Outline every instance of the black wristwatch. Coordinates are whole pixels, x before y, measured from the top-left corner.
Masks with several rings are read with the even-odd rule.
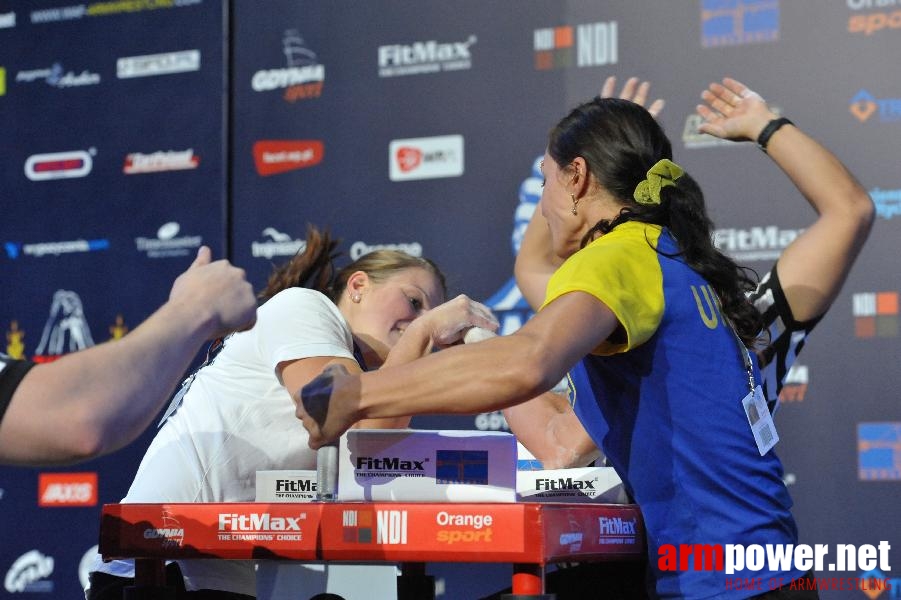
[[[766,152],[767,146],[771,136],[783,126],[786,125],[794,125],[792,121],[784,117],[780,117],[770,121],[764,128],[759,135],[757,139],[757,145],[762,151]]]

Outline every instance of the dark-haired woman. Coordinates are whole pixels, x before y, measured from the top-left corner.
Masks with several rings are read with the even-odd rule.
[[[215,354],[187,380],[142,461],[124,503],[219,502],[254,502],[256,470],[316,469],[316,454],[308,448],[306,431],[296,419],[291,394],[329,365],[340,365],[353,373],[410,360],[442,346],[458,342],[467,329],[476,326],[495,329],[498,323],[488,308],[463,296],[442,304],[446,295],[444,276],[431,261],[396,251],[382,250],[365,255],[336,273],[333,264],[337,242],[328,235],[310,227],[305,250],[274,273],[260,297],[262,301],[254,328],[228,336]],[[256,596],[253,561],[208,560],[178,560],[188,598],[246,599]],[[88,599],[121,598],[121,587],[132,584],[133,561],[102,562],[98,556],[90,580]],[[361,426],[380,428],[408,426],[409,417],[366,421]]]
[[[653,596],[679,598],[751,597],[760,591],[735,589],[725,580],[736,577],[787,582],[805,575],[798,568],[724,571],[683,569],[683,563],[663,560],[671,550],[697,544],[712,547],[797,544],[798,536],[780,464],[770,446],[774,438],[762,393],[754,348],[761,331],[761,316],[745,297],[756,283],[711,244],[711,226],[699,186],[673,160],[670,142],[654,118],[639,105],[622,99],[598,98],[576,108],[551,131],[542,169],[545,184],[539,207],[548,228],[550,250],[564,261],[550,277],[542,309],[517,332],[372,373],[349,375],[332,368],[303,390],[298,409],[314,447],[335,438],[357,419],[440,412],[468,413],[502,409],[532,399],[552,386],[582,358],[598,403],[579,414],[583,425],[599,445],[642,510],[646,527]],[[705,97],[709,106],[700,108],[708,132],[736,139],[757,139],[766,127],[771,141],[800,134],[791,124],[780,121],[753,92],[732,79],[712,86]],[[327,416],[320,423],[310,413]]]

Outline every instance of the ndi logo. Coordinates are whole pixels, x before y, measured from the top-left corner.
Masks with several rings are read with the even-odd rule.
[[[376,513],[376,543],[394,545],[407,543],[407,528],[408,514],[406,510],[378,510]]]
[[[343,541],[353,543],[374,543],[389,545],[400,545],[407,544],[408,530],[408,513],[404,510],[377,510],[374,514],[370,511],[345,510],[342,515]],[[375,526],[375,537],[373,537],[373,526]]]
[[[618,25],[616,21],[610,21],[567,26],[537,29],[533,35],[533,45],[535,53],[535,70],[546,70],[572,67],[574,60],[577,67],[603,66],[618,63]]]
[[[855,336],[859,338],[886,337],[897,337],[899,328],[898,316],[899,312],[899,292],[879,292],[854,293],[852,297],[852,313],[854,318]]]

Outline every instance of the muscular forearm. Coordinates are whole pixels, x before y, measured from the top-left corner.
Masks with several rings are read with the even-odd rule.
[[[408,414],[468,414],[501,409],[533,397],[550,388],[554,380],[544,374],[546,370],[540,356],[532,355],[525,345],[515,339],[521,336],[513,334],[462,347],[454,347],[399,367],[384,367],[376,373],[361,375],[359,381],[362,397],[359,417],[393,417]]]
[[[849,228],[868,230],[873,214],[873,204],[865,190],[833,153],[798,128],[786,125],[773,135],[767,147],[767,153],[788,176],[816,211],[821,215],[833,213],[850,219]]]
[[[391,350],[380,368],[402,365],[427,355],[433,350],[434,346],[431,333],[424,319],[417,319],[410,323],[402,336]]]
[[[573,292],[556,299],[513,334],[448,349],[401,366],[389,367],[355,376],[337,371],[325,373],[303,388],[297,414],[310,433],[310,444],[314,449],[337,438],[352,424],[364,418],[380,418],[424,414],[471,414],[502,409],[529,400],[548,390],[563,377],[568,369],[610,335],[618,323],[614,313],[588,293]]]
[[[548,392],[527,402],[504,409],[503,413],[511,430],[520,442],[548,469],[578,467],[587,465],[600,454],[597,448],[584,429],[564,396],[552,392]]]
[[[536,209],[525,231],[520,249],[515,260],[514,271],[517,284],[525,299],[534,310],[538,309],[544,300],[547,284],[552,274],[562,262],[553,252],[550,231],[545,220],[538,209]]]
[[[421,323],[414,321],[407,328],[400,340],[390,351],[381,369],[395,366],[404,365],[431,352],[433,348],[432,340],[426,327]],[[394,429],[408,427],[412,417],[408,414],[386,418],[364,419],[356,423],[352,428],[375,429]]]
[[[869,195],[836,157],[820,144],[795,127],[785,126],[773,135],[768,148],[769,155],[787,175],[818,214],[818,218],[785,250],[778,263],[779,276],[794,318],[800,321],[805,321],[822,315],[834,301],[870,231],[874,216],[874,207]]]
[[[22,382],[16,392],[0,431],[0,454],[8,462],[25,464],[36,463],[71,462],[109,453],[131,442],[147,427],[159,411],[183,375],[201,344],[212,332],[212,320],[181,303],[170,301],[134,330],[120,340],[104,343],[35,367]]]

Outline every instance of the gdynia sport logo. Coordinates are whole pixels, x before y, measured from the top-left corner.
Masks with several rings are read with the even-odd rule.
[[[805,545],[779,544],[754,545],[726,544],[663,544],[658,551],[658,568],[662,571],[720,571],[736,577],[724,579],[727,589],[772,590],[784,586],[794,586],[799,589],[890,590],[893,580],[889,578],[835,577],[826,573],[872,571],[877,568],[883,573],[890,573],[889,551],[891,547],[888,541],[880,541],[877,546],[871,545],[836,544],[834,554],[828,544]],[[815,578],[792,580],[788,573],[800,571],[805,573],[812,570]],[[767,573],[766,577],[755,576],[761,571]],[[785,576],[772,575],[783,571]]]

